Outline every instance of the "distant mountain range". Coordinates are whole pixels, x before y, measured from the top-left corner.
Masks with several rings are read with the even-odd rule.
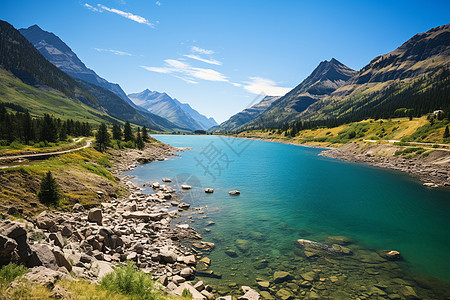
[[[128,94],[128,97],[137,105],[147,110],[152,113],[165,118],[177,125],[181,127],[189,128],[191,130],[207,130],[212,127],[217,125],[216,121],[212,118],[208,118],[202,115],[192,108],[187,104],[180,103],[177,99],[174,99],[165,93],[160,93],[156,91],[151,91],[147,89],[139,93]]]
[[[247,129],[270,128],[279,128],[301,120],[307,121],[316,120],[336,120],[341,123],[362,120],[366,118],[386,118],[398,116],[398,111],[408,111],[413,115],[419,116],[437,109],[450,109],[450,23],[416,35],[392,52],[376,57],[366,66],[359,71],[352,70],[335,59],[321,62],[315,70],[301,83],[287,94],[274,101],[262,112],[250,115],[244,110],[211,130],[215,132],[240,131]],[[242,120],[238,124],[235,120]]]

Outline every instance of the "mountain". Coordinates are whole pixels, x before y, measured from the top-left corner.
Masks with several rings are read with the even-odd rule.
[[[52,33],[42,30],[38,25],[34,25],[27,28],[19,29],[19,32],[28,39],[43,56],[62,71],[75,78],[80,79],[104,88],[116,94],[132,106],[134,105],[126,95],[122,88],[117,84],[111,83],[97,75],[94,71],[86,67],[85,65],[71,49],[71,48],[62,41],[59,37]]]
[[[432,29],[424,33],[417,34],[393,51],[375,58],[367,65],[358,72],[342,86],[328,96],[308,107],[298,118],[306,120],[313,120],[335,118],[346,118],[350,120],[358,120],[366,118],[379,118],[392,117],[398,115],[398,110],[409,110],[411,115],[420,116],[438,109],[450,108],[449,80],[448,76],[450,65],[450,23]]]
[[[267,125],[287,123],[297,119],[300,114],[312,104],[324,98],[342,86],[353,76],[358,72],[346,66],[334,58],[329,61],[322,61],[308,77],[292,90],[272,104],[272,106],[255,119],[245,124],[246,128],[253,126],[259,127],[263,127]]]
[[[193,109],[187,104],[182,104],[177,100],[172,98],[165,93],[160,93],[156,91],[151,91],[147,89],[139,93],[129,94],[128,97],[137,105],[147,110],[152,113],[165,118],[181,127],[188,128],[193,131],[196,130],[206,130],[210,128],[210,124],[217,124],[211,117],[210,120]]]
[[[37,43],[40,51],[36,48],[18,31],[6,22],[2,22],[0,26],[2,43],[0,62],[4,69],[11,72],[25,83],[44,89],[49,87],[61,91],[69,98],[73,98],[101,112],[109,115],[109,121],[116,119],[127,121],[156,130],[186,130],[185,128],[178,126],[165,119],[151,113],[139,111],[116,94],[105,88],[73,77],[59,69],[58,66],[66,70],[68,66],[85,66],[63,41],[53,34],[44,31],[35,25],[24,31],[39,40],[40,35],[47,38]],[[50,59],[54,59],[56,66],[48,61],[42,54],[48,54]]]
[[[178,101],[178,100],[174,98],[173,100],[189,115],[203,127],[202,129],[207,130],[214,126],[217,126],[218,124],[214,119],[213,117],[209,117],[209,118],[201,114],[190,106],[188,103],[182,103]]]
[[[247,108],[231,117],[226,121],[222,123],[218,126],[213,127],[208,131],[215,132],[224,132],[237,131],[244,125],[253,120],[269,109],[272,105],[272,104],[282,97],[270,96],[266,96],[258,103],[254,105],[249,108]]]

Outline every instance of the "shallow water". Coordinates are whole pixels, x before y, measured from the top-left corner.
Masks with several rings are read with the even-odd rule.
[[[399,172],[317,156],[323,150],[292,145],[212,136],[182,136],[160,135],[155,137],[163,142],[180,147],[193,147],[190,151],[181,152],[180,156],[138,167],[128,174],[137,176],[134,181],[141,185],[145,182],[159,181],[164,177],[172,178],[174,187],[185,183],[193,186],[192,190],[184,192],[184,201],[195,207],[203,207],[200,214],[194,211],[191,226],[203,234],[203,241],[215,242],[215,249],[203,254],[212,259],[209,268],[223,279],[208,278],[207,282],[224,294],[237,289],[233,284],[248,285],[257,288],[256,279],[271,281],[269,291],[276,298],[282,298],[282,294],[275,295],[282,288],[296,298],[310,296],[311,291],[322,297],[346,299],[357,296],[362,299],[400,295],[400,300],[406,295],[405,286],[411,286],[420,297],[432,299],[444,299],[449,296],[450,268],[450,191],[426,188],[409,176]],[[306,259],[303,249],[296,246],[296,240],[301,238],[326,243],[326,236],[346,236],[354,242],[344,246],[352,250],[352,255],[325,254]],[[385,259],[376,252],[383,249],[400,251],[404,260],[392,262]],[[280,284],[272,283],[274,271],[288,271],[292,277]],[[318,276],[307,285],[301,275],[311,271]],[[242,193],[238,196],[229,196],[228,191],[237,189]],[[214,194],[204,194],[205,187],[215,188]],[[238,257],[227,256],[226,250],[233,250]],[[208,267],[200,264],[198,270]]]

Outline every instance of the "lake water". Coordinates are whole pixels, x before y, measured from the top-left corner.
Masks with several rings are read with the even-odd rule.
[[[199,264],[197,271],[211,270],[222,278],[204,278],[222,294],[237,291],[240,285],[249,285],[260,290],[267,289],[257,285],[257,281],[270,281],[269,291],[276,300],[288,292],[294,298],[318,296],[333,299],[346,299],[357,296],[361,299],[376,299],[390,296],[404,299],[412,287],[417,296],[432,299],[445,299],[449,296],[450,268],[450,191],[426,188],[406,174],[394,171],[318,156],[322,149],[259,141],[211,136],[191,136],[157,135],[157,139],[172,146],[193,148],[167,160],[140,166],[128,173],[137,177],[133,180],[138,184],[159,181],[164,177],[173,178],[171,185],[178,189],[182,183],[191,185],[192,189],[183,193],[184,201],[201,210],[186,212],[178,222],[187,222],[203,235],[203,241],[215,242],[215,249],[202,255],[211,258],[211,266]],[[344,245],[352,251],[352,255],[328,253],[308,257],[295,241],[305,239],[325,243],[328,236],[345,236],[353,241]],[[379,250],[398,250],[402,255],[403,261],[389,261],[379,254]],[[282,283],[273,283],[273,274],[277,271],[288,271],[291,277]],[[240,190],[240,196],[229,196],[229,190]],[[303,275],[307,273],[316,278],[308,283]],[[206,187],[215,189],[213,194],[203,193]]]

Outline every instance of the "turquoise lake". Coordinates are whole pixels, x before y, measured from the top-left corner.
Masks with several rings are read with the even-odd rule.
[[[255,281],[265,279],[270,280],[275,270],[283,270],[298,273],[314,270],[321,278],[316,285],[319,294],[321,284],[326,285],[330,276],[334,276],[346,283],[335,290],[346,295],[357,293],[363,298],[370,298],[373,292],[368,285],[384,283],[387,287],[381,289],[388,294],[396,293],[397,286],[389,286],[398,277],[397,284],[413,286],[417,293],[433,298],[447,297],[450,278],[450,191],[428,188],[404,173],[318,156],[322,149],[259,141],[211,136],[155,135],[157,139],[172,146],[192,148],[166,160],[139,166],[126,174],[137,176],[132,180],[141,186],[145,183],[159,181],[164,177],[173,179],[170,185],[178,189],[181,184],[192,185],[192,190],[182,192],[183,199],[194,208],[203,207],[201,214],[195,211],[187,212],[178,222],[187,222],[203,236],[203,241],[216,243],[213,251],[204,254],[211,259],[210,269],[223,276],[221,280],[210,278],[206,280],[226,292],[236,284],[255,286]],[[300,255],[295,241],[301,238],[325,243],[327,236],[345,236],[354,241],[348,246],[355,254],[344,258],[325,258],[311,261]],[[378,250],[398,250],[404,259],[397,262],[385,261],[377,255]],[[303,291],[300,283],[293,281],[290,287],[294,293]],[[229,190],[240,190],[240,196],[229,196]],[[224,253],[231,249],[239,255],[235,258]],[[204,188],[214,188],[214,194],[204,194]],[[236,244],[237,240],[246,247]],[[357,290],[364,283],[363,290]]]

